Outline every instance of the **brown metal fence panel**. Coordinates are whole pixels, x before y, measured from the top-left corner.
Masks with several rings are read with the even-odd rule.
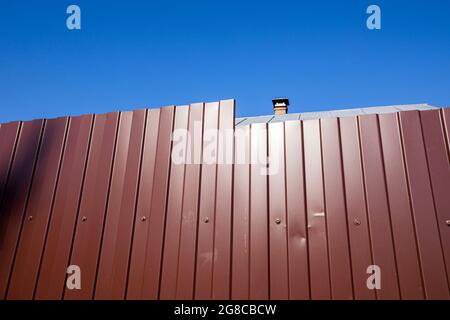
[[[396,257],[401,297],[404,299],[423,299],[422,277],[417,252],[417,242],[415,236],[414,223],[410,206],[407,182],[404,167],[404,163],[402,151],[402,144],[398,122],[397,114],[385,114],[379,116],[379,123],[387,191],[389,207],[391,215],[392,231]]]
[[[450,171],[448,159],[448,154],[445,143],[445,138],[439,109],[420,113],[427,159],[433,194],[433,198],[441,242],[447,274],[447,279],[450,287],[450,236],[449,227],[446,223],[450,210],[450,197],[448,196],[450,192]]]
[[[289,299],[309,299],[310,295],[309,276],[309,263],[307,239],[307,230],[305,190],[304,181],[304,171],[303,142],[302,127],[300,121],[287,121],[285,125],[286,172],[286,192],[287,214],[289,270]]]
[[[95,288],[95,281],[97,274],[97,267],[102,238],[102,234],[105,214],[107,206],[111,175],[111,170],[113,166],[114,154],[119,116],[118,112],[95,116],[90,149],[78,218],[76,225],[76,229],[71,251],[70,264],[79,266],[82,271],[83,283],[80,290],[69,290],[66,288],[64,294],[64,299],[92,299]]]
[[[135,292],[130,294],[135,295],[135,298],[154,299],[158,299],[159,282],[164,231],[165,217],[170,171],[170,160],[171,134],[173,129],[174,107],[166,107],[161,109],[160,116],[160,122],[157,141],[157,147],[153,180],[154,187],[151,194],[140,196],[151,197],[150,208],[145,217],[148,218],[145,242],[141,251],[133,250],[131,258],[132,268],[130,272],[133,277],[132,282],[137,281],[141,283],[140,294]],[[143,264],[142,273],[139,278],[132,274],[134,265],[132,265],[138,262]],[[135,288],[137,285],[132,284]],[[145,223],[147,221],[140,221]]]
[[[231,294],[231,299],[249,299],[250,267],[250,238],[249,234],[250,228],[250,194],[250,126],[245,127],[239,128],[235,131],[234,152],[234,159],[235,163],[234,168],[234,183],[233,206],[233,229],[232,234],[233,238],[232,255],[232,268],[231,279],[232,283]]]
[[[448,148],[449,156],[450,154],[450,108],[446,108],[448,109],[441,109],[441,114],[443,118],[445,130],[444,128],[444,134],[446,138]]]
[[[32,180],[42,132],[44,124],[44,120],[36,120],[31,122],[26,122],[22,124],[10,173],[3,196],[1,205],[0,226],[0,294],[2,298],[6,298],[10,275],[13,268],[15,254],[22,227],[23,219],[27,205],[29,192]]]
[[[215,252],[212,273],[212,299],[230,299],[231,259],[231,250],[232,210],[233,188],[233,161],[234,139],[233,141],[235,111],[233,99],[225,101],[220,101],[219,114],[219,127],[218,156],[219,162],[217,166],[217,178],[216,187],[218,191],[216,196],[215,213],[214,252]]]
[[[143,289],[144,263],[149,227],[148,221],[151,202],[151,195],[153,191],[153,187],[156,158],[159,127],[161,114],[160,109],[148,110],[143,149],[141,174],[139,185],[139,195],[137,203],[136,215],[134,227],[134,233],[129,264],[127,290],[127,299],[137,299],[142,297],[144,293]]]
[[[82,188],[86,170],[86,165],[92,129],[93,116],[83,116],[79,117],[74,117],[70,119],[65,148],[61,166],[60,174],[54,202],[52,215],[49,225],[45,249],[42,258],[40,271],[35,296],[36,299],[61,299],[64,291],[66,276],[66,270],[69,263],[73,237],[78,214]]]
[[[135,219],[135,208],[139,175],[141,164],[141,153],[144,131],[146,113],[145,109],[132,112],[122,112],[117,137],[109,197],[105,225],[103,233],[102,244],[95,286],[95,299],[124,299],[127,279],[128,263],[131,246],[133,227]]]
[[[352,273],[348,235],[348,227],[344,195],[345,197],[339,136],[339,126],[338,119],[321,119],[321,126],[322,151],[323,163],[324,186],[325,200],[325,207],[327,226],[330,270],[331,292],[332,299],[353,299]]]
[[[249,233],[249,262],[250,266],[249,273],[249,299],[269,299],[269,244],[268,205],[268,178],[265,174],[261,174],[266,168],[264,160],[267,158],[268,152],[267,124],[254,124],[251,126],[250,139],[250,182]]]
[[[177,284],[176,299],[194,299],[196,249],[198,224],[198,214],[200,191],[201,165],[204,118],[204,103],[198,103],[190,106],[188,131],[191,136],[188,142],[187,151],[190,161],[186,163],[183,200],[182,220],[180,234],[180,245],[178,255]]]
[[[216,253],[214,249],[215,204],[217,193],[221,191],[216,189],[217,167],[218,123],[219,117],[219,103],[209,103],[205,105],[204,114],[204,125],[202,161],[200,185],[199,207],[198,218],[198,231],[197,238],[195,280],[194,299],[210,299],[212,291],[212,267]]]
[[[274,170],[269,173],[269,193],[268,197],[269,205],[269,252],[270,266],[269,270],[270,274],[270,298],[275,299],[285,299],[289,298],[288,261],[287,230],[286,203],[285,160],[285,150],[284,123],[281,122],[268,125],[268,148],[269,162],[270,168]],[[252,246],[249,251],[252,251]]]
[[[329,253],[327,231],[324,196],[322,158],[322,149],[320,129],[320,124],[319,120],[308,120],[303,122],[304,151],[305,163],[305,177],[307,212],[308,233],[311,295],[311,299],[331,299]]]
[[[412,111],[400,113],[400,121],[403,140],[406,166],[409,183],[411,203],[415,223],[418,246],[423,276],[424,288],[426,298],[435,299],[449,298],[449,287],[447,281],[446,270],[437,222],[430,181],[429,171],[422,132],[419,112]]]
[[[390,217],[390,213],[387,198],[383,164],[377,119],[377,115],[369,115],[359,118],[361,151],[362,155],[366,197],[367,208],[369,227],[372,246],[373,258],[374,265],[378,265],[383,271],[383,275],[384,281],[382,290],[378,290],[378,298],[383,299],[399,299],[399,291],[396,262]]]
[[[65,142],[65,138],[68,119],[55,119],[47,121],[44,129],[38,158],[35,167],[35,171],[23,222],[20,240],[16,249],[14,267],[10,277],[7,299],[32,299],[38,274],[42,252],[44,246],[47,228],[51,214],[53,203],[55,190],[59,175],[59,169]]]
[[[8,299],[450,299],[450,160],[450,109],[270,123],[255,123],[234,128],[234,100],[76,117],[0,124],[0,298]],[[66,285],[69,265],[79,266],[81,271],[81,289],[69,289]],[[381,270],[381,288],[373,289],[367,283],[373,265]]]
[[[180,161],[173,162],[171,166],[170,179],[170,185],[168,199],[168,205],[166,217],[166,226],[164,246],[164,252],[161,277],[160,299],[176,299],[177,285],[178,261],[180,241],[180,233],[182,218],[185,165],[187,158],[187,154],[183,153],[183,149],[187,147],[187,134],[189,115],[189,106],[176,107],[174,127],[174,132],[181,132],[174,138],[174,142],[179,143],[180,150],[173,149],[180,157]]]
[[[13,122],[8,124],[0,125],[0,189],[0,203],[1,203],[8,179],[11,165],[15,151],[16,144],[19,131],[21,126],[20,122]]]
[[[375,299],[376,295],[376,290],[369,290],[366,284],[367,275],[366,270],[368,266],[373,264],[372,249],[370,238],[366,207],[361,155],[360,149],[358,125],[358,119],[353,117],[339,119],[342,151],[342,155],[344,182],[345,197],[347,212],[349,235],[350,248],[352,264],[353,281],[354,293],[355,299]]]

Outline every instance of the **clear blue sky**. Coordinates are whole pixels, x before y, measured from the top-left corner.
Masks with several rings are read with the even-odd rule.
[[[0,122],[121,110],[233,98],[237,98],[237,116],[272,114],[271,97],[285,96],[291,99],[290,112],[425,102],[440,106],[450,106],[450,0],[326,1],[233,1],[131,1],[113,0],[105,1],[86,0],[60,1],[0,0]],[[366,8],[371,4],[380,5],[382,12],[382,30],[372,32],[366,28]],[[66,27],[66,7],[74,3],[81,7],[81,31],[69,31]]]

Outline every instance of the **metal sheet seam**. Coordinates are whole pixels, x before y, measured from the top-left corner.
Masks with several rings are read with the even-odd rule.
[[[420,129],[422,140],[423,146],[424,144],[425,154],[426,164],[428,175],[429,182],[433,201],[434,216],[436,221],[436,225],[440,226],[439,225],[435,193],[431,176],[430,167],[430,163],[429,156],[426,150],[426,143],[424,135],[423,118],[423,113],[419,113],[420,125]],[[444,248],[442,240],[442,236],[440,228],[437,228],[441,250],[441,252],[445,269],[445,274],[447,279],[450,279],[447,269],[447,264],[445,260]],[[448,281],[447,286],[450,294],[450,281]]]
[[[333,299],[333,290],[332,279],[331,268],[330,245],[328,219],[328,214],[326,197],[325,182],[325,178],[326,180],[324,169],[325,165],[324,161],[323,138],[323,119],[318,119],[319,127],[319,132],[320,150],[321,166],[322,176],[322,180],[321,185],[322,183],[323,202],[325,225],[325,234],[327,246],[327,256],[328,272],[328,276],[330,292],[330,298]]]
[[[403,133],[401,129],[402,127],[400,119],[400,113],[397,113],[395,116],[398,128],[398,133],[400,140],[401,151],[403,164],[402,166],[403,170],[406,180],[406,185],[408,193],[408,201],[410,209],[411,214],[411,218],[413,222],[413,226],[415,242],[416,250],[419,261],[420,275],[422,286],[422,291],[425,298],[426,296],[424,278],[424,273],[421,261],[421,257],[419,247],[419,241],[417,235],[416,225],[415,218],[413,213],[414,211],[412,201],[409,178],[406,165],[406,158]]]
[[[268,260],[267,258],[268,270],[267,274],[268,282],[268,289],[267,287],[268,294],[268,298],[272,297],[272,289],[270,285],[271,282],[272,284],[272,278],[270,270],[270,259],[271,255],[270,236],[270,217],[269,213],[270,203],[270,197],[268,196],[265,198],[267,199],[266,203],[267,221],[267,244],[268,256],[267,254]],[[266,137],[265,142],[266,140],[266,156],[269,160],[269,151],[270,147],[269,136],[269,123],[265,123],[264,128]],[[270,179],[269,175],[267,175],[266,180],[266,192],[269,193],[269,183]]]
[[[49,216],[47,222],[45,226],[45,235],[41,252],[38,267],[37,275],[32,294],[34,300],[36,292],[41,269],[42,261],[48,236],[49,226],[52,216],[56,195],[56,191],[58,187],[60,175],[61,171],[62,163],[66,149],[66,145],[68,132],[71,125],[71,117],[68,117],[66,121],[63,143],[58,163],[58,171],[52,194],[51,207],[50,206]]]
[[[162,248],[164,248],[164,246],[166,227],[168,205],[169,193],[171,181],[170,180],[170,175],[172,168],[172,161],[169,161],[169,167],[167,175],[168,179],[167,186],[165,193],[165,206],[164,219],[163,226],[164,226],[162,238]],[[159,273],[159,278],[158,285],[157,294],[158,300],[160,296],[161,283],[162,277],[162,267],[164,250],[161,250],[160,256]],[[172,114],[172,120],[171,118],[172,123],[171,128],[172,126],[172,133],[174,127],[175,121],[175,117],[177,112],[177,108],[174,108],[174,112]],[[173,139],[171,139],[170,146],[169,151],[170,149],[170,154],[171,154],[173,146]]]
[[[247,291],[248,293],[247,296],[249,300],[251,296],[251,292],[252,262],[251,256],[252,252],[251,242],[252,230],[251,225],[252,227],[252,203],[251,192],[252,188],[251,169],[251,159],[248,168],[248,196],[249,194],[248,201],[248,215],[247,219],[248,223],[247,235],[245,239],[247,239],[247,257],[248,261],[247,268]],[[249,158],[252,159],[252,153],[251,155],[252,145],[252,137],[251,132],[253,128],[253,125],[250,125],[250,129],[248,150],[250,150]],[[269,289],[270,291],[270,284]],[[269,126],[269,124],[266,125]],[[270,251],[270,245],[269,248]]]
[[[447,152],[447,157],[450,163],[450,151],[449,146],[450,148],[449,138],[446,132],[448,130],[447,128],[447,124],[445,120],[445,116],[444,109],[440,109],[439,112],[442,128],[442,134],[444,138],[446,148]]]
[[[287,282],[287,298],[289,299],[293,296],[292,290],[294,289],[292,284],[293,278],[292,272],[293,272],[291,264],[293,259],[291,256],[292,244],[290,240],[289,225],[289,221],[291,217],[288,204],[288,180],[287,151],[287,145],[286,122],[282,122],[282,133],[283,147],[282,151],[283,155],[283,166],[284,170],[283,175],[283,191],[285,195],[284,198],[285,218],[286,230],[285,234],[286,250],[286,258]]]
[[[202,186],[201,182],[203,173],[203,157],[204,139],[205,117],[205,105],[206,104],[202,103],[202,123],[201,144],[200,148],[201,152],[201,157],[199,169],[199,178],[198,176],[199,185],[197,198],[196,217],[197,215],[196,224],[196,230],[194,254],[194,274],[193,281],[192,296],[195,300],[195,290],[196,286],[195,286],[197,275],[196,269],[198,252],[198,247],[199,227],[199,223],[200,217],[199,217]]]
[[[303,177],[302,181],[303,189],[306,195],[307,190],[306,178],[305,167],[305,144],[304,125],[304,121],[300,121],[301,143],[301,147],[302,153],[301,158],[302,164],[302,173]],[[310,258],[310,242],[309,233],[305,232],[306,245],[307,257],[307,261],[308,283],[308,298],[311,299],[312,295],[311,271]],[[308,228],[310,222],[308,220],[307,207],[308,209],[307,202],[307,198],[305,194],[304,201],[304,209],[305,215],[305,224]]]
[[[216,232],[217,218],[217,202],[218,180],[218,159],[219,141],[219,137],[217,137],[215,147],[216,153],[215,174],[214,172],[215,177],[214,196],[214,205],[213,220],[214,224],[213,229],[213,236]],[[214,235],[212,241],[212,245],[213,255],[211,271],[211,278],[210,280],[211,284],[209,298],[213,297],[214,284],[213,286],[214,273],[214,269],[215,259],[214,259],[216,244]],[[221,104],[219,101],[217,121],[216,126],[217,130],[220,130],[221,110]]]
[[[447,123],[445,115],[445,109],[440,109],[440,116],[442,120],[442,123],[444,131],[443,133],[446,143],[446,144],[448,155],[449,163],[450,161],[450,135],[449,137],[450,131],[450,123]],[[449,118],[450,120],[450,117]]]
[[[233,259],[234,255],[233,254],[234,232],[234,212],[235,200],[234,196],[235,190],[235,175],[236,165],[234,159],[236,159],[235,140],[234,135],[231,140],[232,146],[231,145],[232,155],[232,159],[233,159],[231,171],[232,172],[231,181],[231,185],[230,222],[230,237],[229,241],[230,255],[228,287],[228,300],[232,300],[233,280]],[[234,122],[235,114],[235,107],[233,102],[233,120]],[[233,132],[235,133],[236,128],[236,124],[233,122]]]
[[[177,230],[178,234],[177,252],[176,270],[175,291],[176,292],[178,284],[178,275],[180,271],[180,250],[181,246],[182,220],[182,215],[184,204],[184,198],[185,197],[181,196],[181,204],[180,221],[179,226]],[[186,169],[186,164],[184,164],[183,169],[182,186],[183,190],[183,194],[185,193]],[[190,106],[189,105],[188,110],[186,128],[189,126],[192,110]],[[187,142],[185,143],[186,147],[187,147]],[[162,283],[162,278],[161,281]]]
[[[424,281],[424,288],[427,299],[448,297],[448,284],[443,287],[442,270],[445,270],[440,239],[436,229],[438,228],[435,219],[435,211],[431,188],[428,163],[426,157],[422,129],[421,131],[420,113],[413,111],[411,112],[401,112],[399,115],[404,145],[404,149],[406,162],[405,165],[409,178],[409,183],[411,195],[412,211],[414,218],[419,246],[420,259],[422,266]],[[442,253],[439,256],[431,253],[437,251]]]
[[[106,215],[110,198],[113,171],[115,166],[115,161],[117,154],[116,154],[119,131],[121,127],[120,125],[122,116],[122,112],[118,112],[118,116],[117,123],[115,131],[114,139],[113,156],[112,164],[110,170],[108,183],[107,198],[106,203],[104,207],[103,219],[101,220],[103,221],[101,229],[101,234],[100,243],[97,255],[96,266],[96,270],[95,272],[93,290],[91,296],[91,300],[95,297],[97,278],[98,278],[100,258],[103,241],[105,225],[106,221]]]
[[[22,128],[23,123],[21,120],[19,123],[18,129],[16,130],[16,134],[14,140],[14,144],[11,155],[8,162],[6,179],[4,181],[4,185],[1,186],[0,199],[0,209],[3,203],[3,196],[9,181],[11,171],[13,162],[16,154],[16,152],[18,141]],[[5,128],[5,125],[3,125],[3,128]],[[2,126],[0,126],[1,130]]]
[[[361,132],[360,121],[359,122],[360,116],[357,116],[355,119],[357,126],[357,133],[358,147],[359,153],[358,151],[358,156],[360,160],[360,164],[362,172],[363,191],[364,197],[364,207],[365,212],[364,212],[366,219],[367,223],[367,227],[369,238],[370,247],[370,251],[372,266],[374,263],[374,257],[371,232],[370,227],[370,221],[368,211],[368,205],[366,185],[366,180],[364,172],[364,164],[362,154]],[[378,293],[376,290],[374,291],[376,299],[378,299]]]
[[[137,219],[138,201],[140,194],[140,189],[139,187],[141,183],[142,173],[142,169],[144,160],[144,147],[146,142],[145,139],[148,128],[148,118],[150,113],[148,109],[145,110],[144,125],[143,136],[141,144],[141,151],[139,165],[137,184],[137,189],[134,202],[134,212],[133,217],[134,215],[131,231],[131,241],[130,241],[126,275],[125,282],[124,298],[128,297],[127,296],[128,285],[130,269],[132,251],[136,220]]]
[[[18,243],[20,240],[24,222],[25,220],[25,216],[28,205],[29,198],[31,189],[33,182],[36,169],[36,165],[40,152],[43,135],[44,130],[48,120],[43,120],[40,130],[39,137],[39,141],[38,145],[37,150],[33,159],[33,168],[30,182],[27,188],[26,196],[25,205],[21,213],[21,221],[19,229],[18,236],[15,238],[14,251],[10,269],[9,270],[9,274],[6,286],[4,295],[4,299],[6,299],[8,294],[10,284],[12,276],[12,270],[15,263],[16,256]]]
[[[392,221],[392,216],[390,200],[388,194],[388,189],[386,173],[385,160],[386,162],[381,135],[380,120],[380,115],[376,114],[377,134],[377,138],[380,144],[381,162],[381,167],[382,167],[384,187],[386,192],[387,210],[388,216],[393,249],[394,251],[394,260],[397,279],[398,293],[401,300],[402,298],[401,288],[400,281],[399,270],[396,251],[396,246],[395,242],[394,231]]]
[[[341,126],[341,122],[340,118],[337,118],[337,130],[339,146],[340,165],[341,171],[340,178],[342,182],[343,195],[344,199],[344,206],[346,222],[347,240],[347,249],[349,253],[350,265],[349,264],[350,270],[350,275],[352,291],[352,296],[354,300],[356,295],[355,290],[353,266],[351,262],[352,260],[352,255],[350,241],[350,234],[349,223],[350,223],[348,215],[347,193],[344,181],[345,177],[344,172],[344,162],[342,142]]]
[[[91,121],[89,133],[88,148],[85,158],[83,171],[83,175],[80,192],[79,194],[75,220],[72,231],[72,238],[70,244],[70,251],[68,257],[67,265],[69,265],[72,256],[73,248],[75,242],[75,238],[77,226],[77,222],[79,219],[79,215],[81,207],[82,198],[84,189],[88,166],[88,162],[90,157],[92,145],[92,140],[94,132],[94,126],[97,116],[93,114]],[[65,284],[62,284],[60,297],[63,299],[65,290]]]

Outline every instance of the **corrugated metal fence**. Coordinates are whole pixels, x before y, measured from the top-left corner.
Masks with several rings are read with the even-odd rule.
[[[0,130],[0,297],[7,299],[322,299],[449,299],[450,273],[450,181],[449,143],[450,110],[412,111],[379,115],[259,124],[234,128],[234,100],[116,113],[2,124]],[[200,123],[200,133],[189,138],[186,147],[191,158],[201,159],[206,151],[206,132],[211,129],[230,130],[233,139],[212,138],[215,160],[231,154],[235,161],[208,163],[200,161],[174,163],[171,159],[174,143],[171,132],[184,128],[191,134]],[[69,264],[81,267],[82,290],[68,290],[65,284]],[[366,283],[370,264],[381,268],[381,290],[369,290]],[[277,170],[263,175],[268,165],[252,159],[260,153],[277,164]]]

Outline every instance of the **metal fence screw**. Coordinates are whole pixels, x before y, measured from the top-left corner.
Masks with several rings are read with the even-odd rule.
[[[447,220],[446,222],[447,226],[450,226],[450,220]]]
[[[281,223],[281,219],[279,218],[278,217],[275,221],[276,224],[280,224]]]
[[[144,221],[142,222],[146,221],[146,216],[142,216],[141,221]]]
[[[205,217],[204,220],[205,223],[208,223],[209,222],[209,218],[207,217]]]
[[[29,216],[28,219],[30,221],[34,220],[33,219],[33,216]]]
[[[82,219],[83,222],[87,220],[87,217],[85,216],[83,216]]]
[[[353,225],[359,226],[361,223],[359,219],[357,218],[355,218],[353,223],[355,224]]]

